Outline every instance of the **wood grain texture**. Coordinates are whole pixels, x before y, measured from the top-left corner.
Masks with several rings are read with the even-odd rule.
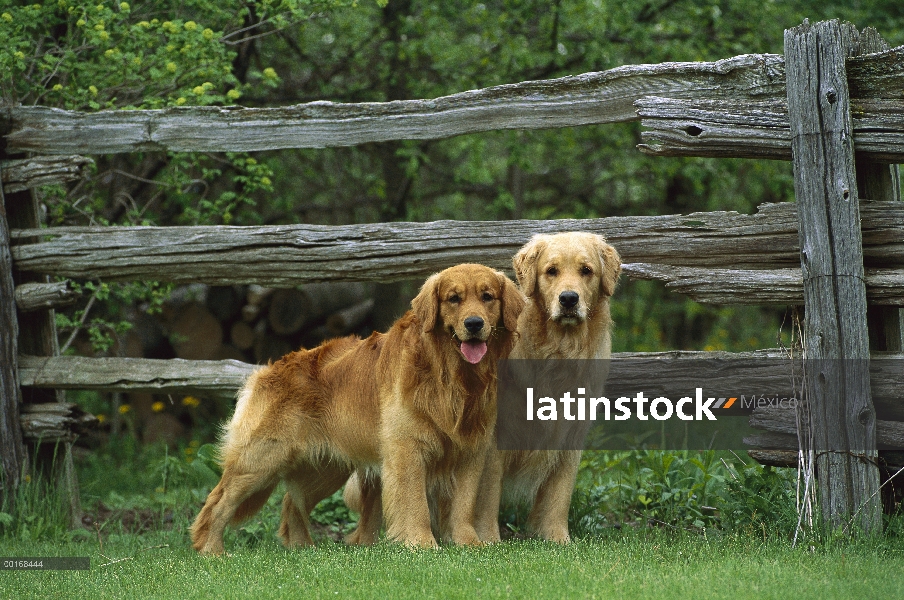
[[[256,367],[236,360],[213,361],[176,359],[94,358],[71,356],[43,357],[21,356],[19,362],[19,375],[23,386],[39,388],[53,388],[162,393],[224,397],[233,397],[246,378]]]
[[[71,289],[66,281],[61,282],[43,283],[34,282],[21,284],[15,288],[15,299],[16,305],[21,312],[53,309],[70,305],[78,300],[80,293]]]
[[[217,361],[171,360],[128,358],[92,358],[71,356],[39,357],[19,356],[19,373],[23,386],[45,388],[84,389],[223,396],[232,396],[257,366],[233,360]],[[752,388],[769,390],[773,394],[792,397],[794,388],[794,374],[801,371],[800,363],[788,359],[785,351],[777,348],[742,353],[689,351],[631,352],[613,354],[613,360],[655,363],[657,369],[672,368],[675,386],[691,387],[699,382],[690,375],[687,368],[680,365],[679,361],[730,361],[744,366],[745,371],[738,371],[736,365],[731,372],[732,381],[742,380]],[[877,353],[870,364],[871,384],[884,420],[904,421],[904,353]]]
[[[854,53],[854,44],[859,35],[853,25],[830,21],[811,25],[807,23],[785,32],[787,92],[798,215],[805,305],[804,346],[808,359],[869,359],[867,309],[858,196],[854,160],[853,131],[845,60]],[[823,450],[816,455],[821,511],[828,527],[844,527],[855,514],[857,525],[865,532],[881,531],[881,507],[876,447],[875,412],[870,395],[869,373],[863,369],[841,367],[827,370],[809,369],[807,383],[814,446]]]
[[[95,162],[91,158],[77,156],[38,156],[24,159],[0,160],[0,179],[6,193],[10,193],[22,191],[45,185],[63,183],[84,178],[84,169]]]
[[[752,449],[747,452],[749,456],[761,464],[770,466],[798,468],[798,450]],[[879,451],[879,461],[886,468],[892,468],[897,469],[904,465],[904,452],[890,451]]]
[[[49,356],[58,354],[59,350],[54,311],[50,309],[18,313],[19,334],[18,351],[23,354]],[[36,198],[30,190],[7,195],[7,208],[9,224],[13,228],[40,228],[42,212]],[[64,392],[48,392],[40,390],[25,390],[22,396],[22,403],[40,403],[56,401],[65,402]],[[13,268],[14,279],[17,285],[32,283],[50,283],[47,275],[28,272],[20,268],[14,261]],[[19,240],[23,243],[37,242],[38,237],[33,236]]]
[[[901,190],[899,169],[897,165],[880,164],[858,156],[855,164],[859,197],[892,202],[901,202]],[[902,310],[896,307],[880,306],[869,306],[867,314],[869,329],[871,350],[890,351],[904,351],[904,324]],[[859,41],[859,55],[889,51],[888,45],[876,30],[868,27],[861,33]],[[886,512],[893,507],[885,504]],[[850,60],[848,72],[850,80]]]
[[[667,95],[673,97],[779,97],[784,93],[783,57],[756,53],[717,61],[623,66],[611,70],[550,80],[525,82],[469,91],[430,100],[408,100],[379,103],[343,104],[322,101],[282,108],[202,107],[84,113],[41,107],[10,107],[0,114],[0,120],[7,120],[12,132],[5,139],[10,152],[30,151],[45,154],[94,154],[145,151],[254,151],[293,148],[345,146],[398,139],[435,139],[482,131],[562,127],[636,120],[633,101],[647,95]]]
[[[646,97],[635,102],[644,130],[641,135],[643,142],[637,147],[646,154],[661,156],[692,156],[748,158],[787,160],[791,159],[791,133],[786,102],[778,99],[763,101],[723,99],[685,99],[654,97]],[[852,100],[853,132],[858,155],[868,160],[890,163],[904,162],[904,101],[897,99],[865,100]]]
[[[9,245],[10,241],[5,199],[0,189],[0,466],[4,483],[0,489],[0,501],[8,501],[11,493],[17,488],[25,457],[19,421],[19,409],[21,402],[21,394],[18,369],[18,322],[15,305],[12,265]]]
[[[647,96],[743,104],[747,101],[785,101],[785,59],[779,55],[753,54],[707,63],[669,63],[625,66],[603,72],[590,73],[553,80],[521,82],[459,93],[430,100],[409,100],[380,103],[340,104],[323,101],[281,108],[201,107],[83,113],[40,107],[12,107],[0,114],[12,131],[6,138],[10,151],[30,151],[45,154],[95,154],[154,150],[185,151],[253,151],[300,147],[348,146],[369,142],[402,139],[435,139],[489,130],[551,128],[638,120],[633,103]],[[904,82],[904,48],[852,58],[850,76],[854,97],[872,100],[901,99]],[[887,161],[901,155],[900,130],[886,131],[874,126],[897,118],[897,108],[883,114],[884,103],[871,107],[858,100],[857,107],[865,111],[857,132],[870,134],[864,144]]]
[[[53,402],[49,403],[24,405],[20,418],[23,437],[29,441],[54,442],[73,442],[79,435],[97,424],[97,418],[86,412],[74,403]]]
[[[623,273],[632,278],[663,281],[669,290],[686,295],[700,303],[715,304],[778,305],[804,305],[804,289],[801,269],[728,269],[636,263],[625,263],[622,268]],[[887,306],[904,306],[904,269],[867,269],[865,273],[866,295],[871,304]]]
[[[901,201],[899,165],[882,164],[868,160],[859,153],[855,164],[860,197],[889,201]],[[904,311],[896,307],[870,305],[867,314],[871,350],[898,351],[904,350],[904,329],[902,319]],[[861,32],[857,54],[861,55],[890,50],[888,44],[876,30],[868,27]],[[892,475],[888,469],[880,469],[880,483],[883,512],[887,514],[893,514],[897,507],[897,500],[892,485],[888,485],[888,478]],[[853,116],[856,124],[857,113],[855,108]],[[874,395],[878,416],[879,407]],[[877,425],[877,438],[881,434]],[[861,141],[855,137],[857,146]],[[850,68],[848,70],[850,81]]]
[[[771,407],[757,408],[752,412],[749,422],[751,427],[774,433],[797,437],[798,433],[798,427],[797,418],[794,410],[790,410]],[[893,421],[876,420],[877,444],[882,450],[904,450],[904,423]],[[796,442],[792,448],[797,448]],[[818,447],[817,453],[821,451]]]
[[[630,276],[666,280],[674,289],[713,303],[786,304],[801,301],[796,203],[763,204],[755,215],[721,212],[649,217],[614,217],[602,219],[537,221],[394,223],[329,227],[325,226],[76,228],[12,231],[14,241],[41,238],[39,243],[13,245],[12,252],[17,268],[47,275],[112,280],[145,279],[225,285],[250,283],[286,287],[316,281],[388,281],[424,277],[456,263],[471,261],[509,270],[513,253],[535,233],[581,230],[602,233],[618,249],[624,261],[635,264],[625,270]],[[863,202],[861,216],[871,302],[890,305],[900,303],[900,273],[895,267],[904,267],[904,203]],[[765,292],[764,284],[778,286],[774,294]],[[706,276],[713,273],[726,276],[724,280]],[[706,269],[680,269],[681,265]]]

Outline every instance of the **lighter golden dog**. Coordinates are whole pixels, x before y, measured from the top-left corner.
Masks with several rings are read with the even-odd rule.
[[[621,261],[617,251],[598,235],[582,232],[536,235],[514,256],[513,263],[519,286],[529,300],[518,321],[519,338],[510,356],[514,359],[607,359],[611,356],[611,333],[610,298],[614,292],[621,270]],[[532,501],[527,525],[529,529],[544,539],[566,544],[570,539],[567,520],[581,455],[581,451],[528,451],[500,451],[495,456],[500,464],[488,467],[487,476],[492,477],[500,469],[503,475],[503,492],[506,498]],[[497,486],[482,484],[477,523],[478,534],[486,541],[499,540],[497,499],[491,496]]]
[[[233,418],[225,430],[220,449],[224,473],[190,529],[194,548],[205,554],[222,554],[225,527],[256,514],[281,479],[288,487],[280,532],[288,545],[312,543],[306,517],[317,501],[337,490],[354,469],[379,473],[383,480],[382,502],[389,538],[412,546],[435,547],[427,498],[429,493],[447,498],[452,542],[465,545],[481,542],[473,526],[478,487],[492,443],[496,412],[496,370],[498,358],[507,356],[515,343],[515,327],[525,301],[513,283],[503,274],[479,265],[459,265],[430,277],[412,302],[412,308],[385,334],[375,334],[364,340],[353,337],[333,340],[314,349],[294,352],[252,374],[241,391]]]
[[[518,340],[509,357],[527,359],[608,359],[611,353],[611,322],[609,300],[614,292],[621,270],[621,260],[616,250],[599,235],[576,232],[551,235],[536,235],[513,258],[516,276],[528,302],[518,321]],[[564,543],[570,540],[567,518],[581,455],[580,451],[507,451],[491,452],[481,484],[475,526],[482,542],[499,541],[498,512],[501,489],[505,490],[507,499],[532,501],[528,527],[544,539]],[[380,479],[356,472],[345,486],[344,497],[349,507],[361,513],[358,528],[346,539],[350,543],[371,543],[376,540],[380,525],[379,506],[372,501]],[[445,523],[436,525],[441,532],[445,530]],[[502,489],[498,484],[500,477],[504,482]]]

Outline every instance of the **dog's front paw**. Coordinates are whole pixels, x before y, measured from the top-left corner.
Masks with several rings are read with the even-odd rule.
[[[481,545],[484,543],[478,535],[476,531],[471,525],[455,528],[452,534],[452,542],[458,545]]]
[[[439,548],[437,542],[430,529],[419,529],[417,530],[411,530],[395,534],[390,533],[389,538],[395,541],[400,542],[410,549],[424,549]]]

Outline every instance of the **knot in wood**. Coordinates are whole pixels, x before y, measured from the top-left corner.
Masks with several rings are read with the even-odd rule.
[[[872,416],[872,411],[868,408],[862,408],[858,414],[858,420],[860,424],[865,426],[869,424]]]
[[[829,104],[834,104],[837,100],[837,91],[832,88],[831,88],[826,92],[825,96]]]

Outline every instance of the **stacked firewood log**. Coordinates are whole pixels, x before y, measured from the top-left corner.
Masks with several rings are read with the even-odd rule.
[[[354,333],[366,335],[373,329],[371,317],[374,306],[373,285],[364,283],[317,283],[290,289],[275,289],[255,285],[219,287],[192,285],[177,288],[164,306],[160,315],[150,316],[136,311],[132,316],[133,328],[125,338],[125,355],[152,358],[179,358],[197,360],[233,359],[251,363],[265,364],[301,347],[311,348],[327,339]]]

